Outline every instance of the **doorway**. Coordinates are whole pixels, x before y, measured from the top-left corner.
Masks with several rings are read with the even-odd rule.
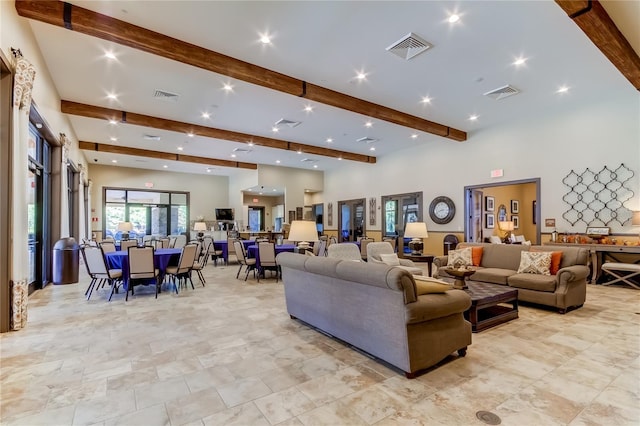
[[[363,237],[366,231],[365,214],[365,204],[366,200],[364,198],[360,199],[348,200],[338,202],[339,241],[342,242],[357,241],[359,237]]]
[[[259,232],[263,230],[263,226],[265,219],[265,206],[250,206],[248,209],[248,221],[249,231],[254,232]]]
[[[513,234],[522,235],[533,244],[540,244],[541,223],[540,218],[541,205],[540,200],[540,178],[534,178],[498,183],[490,183],[477,185],[465,186],[465,241],[482,242],[494,235],[500,236],[500,230],[498,226],[498,210],[504,210],[505,219],[514,222],[517,226]]]

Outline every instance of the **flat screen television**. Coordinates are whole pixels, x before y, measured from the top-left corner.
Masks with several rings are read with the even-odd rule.
[[[230,221],[234,220],[234,214],[233,209],[229,208],[216,208],[215,210],[216,220],[219,221]]]

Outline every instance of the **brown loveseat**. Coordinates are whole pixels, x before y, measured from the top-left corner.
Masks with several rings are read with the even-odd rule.
[[[482,247],[482,254],[480,265],[476,267],[476,271],[470,278],[471,280],[506,285],[518,289],[518,300],[555,307],[562,313],[572,308],[579,308],[584,304],[586,296],[586,279],[589,274],[588,259],[588,250],[584,248],[535,246],[507,244],[469,243],[465,242],[459,244],[457,249],[462,249],[468,247]],[[527,273],[517,273],[520,263],[522,251],[544,251],[563,252],[558,272],[554,275],[546,275]],[[438,276],[443,277],[449,276],[442,268],[447,265],[448,256],[439,256],[434,259],[434,263],[438,268]]]
[[[471,324],[464,319],[463,313],[472,305],[468,294],[460,290],[450,290],[443,293],[419,295],[413,276],[403,269],[382,264],[373,264],[323,257],[313,257],[284,252],[278,255],[277,260],[282,269],[282,278],[284,285],[287,310],[291,317],[299,319],[401,369],[410,378],[420,371],[434,365],[456,351],[463,356],[471,342]]]

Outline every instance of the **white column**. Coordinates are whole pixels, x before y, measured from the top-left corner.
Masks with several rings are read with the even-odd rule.
[[[60,175],[61,179],[60,194],[60,238],[70,237],[69,213],[68,196],[69,183],[67,177],[67,166],[69,151],[69,141],[64,133],[60,133],[60,140],[62,149]]]
[[[88,225],[85,213],[87,209],[87,201],[85,198],[85,182],[86,168],[82,163],[78,165],[80,171],[79,176],[78,188],[79,206],[78,218],[79,222],[79,233],[78,238],[80,239],[79,244],[83,239],[87,238],[87,233]]]
[[[88,221],[88,237],[89,239],[93,239],[93,224],[92,219],[93,221],[92,204],[92,191],[93,183],[91,179],[88,179],[88,189],[87,194],[88,194],[86,202],[87,202],[88,210],[88,218],[85,219]]]

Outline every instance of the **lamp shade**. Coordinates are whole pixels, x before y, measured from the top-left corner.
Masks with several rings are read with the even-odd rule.
[[[132,224],[131,222],[119,222],[117,229],[120,231],[127,232],[132,230],[133,229]]]
[[[640,211],[634,211],[632,217],[632,225],[636,226],[640,225]]]
[[[288,237],[289,240],[293,241],[302,242],[306,242],[317,241],[318,239],[316,224],[314,221],[292,221]]]
[[[192,228],[196,231],[205,231],[207,230],[207,226],[205,222],[195,222],[194,224],[194,228]]]
[[[428,234],[427,230],[426,223],[422,222],[411,222],[406,224],[404,236],[408,238],[428,238]]]
[[[500,221],[499,224],[500,229],[504,231],[508,231],[510,232],[514,230],[515,229],[513,221]]]

